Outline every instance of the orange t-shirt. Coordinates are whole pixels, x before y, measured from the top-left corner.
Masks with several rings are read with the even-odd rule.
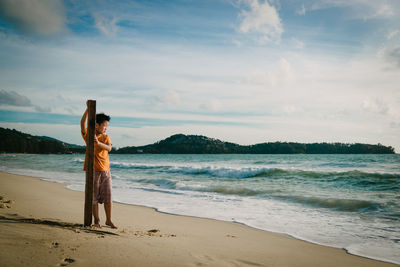
[[[105,171],[110,170],[110,168],[109,155],[107,150],[101,148],[95,144],[94,148],[95,158],[94,163],[94,167],[95,171]],[[101,135],[96,135],[99,141],[100,142],[108,145],[112,145],[111,141],[108,135],[104,134],[99,134]],[[85,134],[82,133],[82,136],[86,143],[87,143],[86,138],[87,134],[87,130]],[[85,153],[85,157],[84,170],[86,170],[86,157],[87,155]]]

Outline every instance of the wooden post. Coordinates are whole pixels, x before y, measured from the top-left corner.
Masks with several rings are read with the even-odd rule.
[[[86,158],[86,174],[85,197],[84,220],[84,226],[91,226],[92,222],[92,209],[93,189],[94,167],[94,141],[95,133],[96,111],[96,100],[88,100],[88,116],[87,135]]]

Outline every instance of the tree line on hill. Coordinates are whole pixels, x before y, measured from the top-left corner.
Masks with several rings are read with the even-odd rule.
[[[157,154],[161,154],[165,153],[172,154],[394,154],[394,148],[390,146],[384,146],[380,144],[374,145],[368,144],[320,143],[315,143],[309,144],[289,142],[271,142],[245,146],[197,135],[188,135],[178,134],[169,137],[163,140],[150,145],[134,147],[126,147],[116,150],[115,153],[128,154],[146,153]]]
[[[354,143],[356,144],[332,143],[313,143],[309,144],[289,142],[270,142],[246,146],[211,138],[205,136],[176,134],[153,144],[142,146],[130,146],[112,150],[111,153],[120,154],[137,154],[141,153],[156,154],[394,154],[394,148],[390,146]],[[50,137],[42,136],[34,136],[14,130],[6,129],[0,127],[0,153],[19,153],[54,154],[59,153],[63,154],[70,153],[85,153],[87,147],[66,143]]]
[[[44,154],[55,154],[78,153],[85,153],[86,149],[85,146],[81,146],[72,144],[69,144],[53,138],[44,136],[33,136],[16,130],[6,129],[0,127],[0,153],[21,153]]]

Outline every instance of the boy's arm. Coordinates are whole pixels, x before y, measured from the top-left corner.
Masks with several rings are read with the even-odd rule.
[[[82,117],[81,122],[81,131],[82,135],[85,135],[87,130],[86,126],[86,122],[88,114],[88,110],[87,107]]]
[[[95,143],[101,148],[108,151],[109,153],[112,149],[112,145],[110,143],[110,145],[103,143],[99,141],[98,140],[96,136],[95,137]]]

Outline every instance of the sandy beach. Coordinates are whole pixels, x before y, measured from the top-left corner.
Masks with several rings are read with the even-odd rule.
[[[345,250],[313,244],[282,235],[259,230],[235,223],[160,213],[153,209],[139,206],[114,203],[113,218],[119,229],[112,229],[104,226],[105,215],[102,208],[100,214],[103,228],[86,228],[82,226],[83,221],[84,193],[66,189],[64,184],[48,182],[35,178],[4,173],[0,173],[0,266],[180,266],[351,266],[399,266],[392,264],[373,260],[348,254]]]

